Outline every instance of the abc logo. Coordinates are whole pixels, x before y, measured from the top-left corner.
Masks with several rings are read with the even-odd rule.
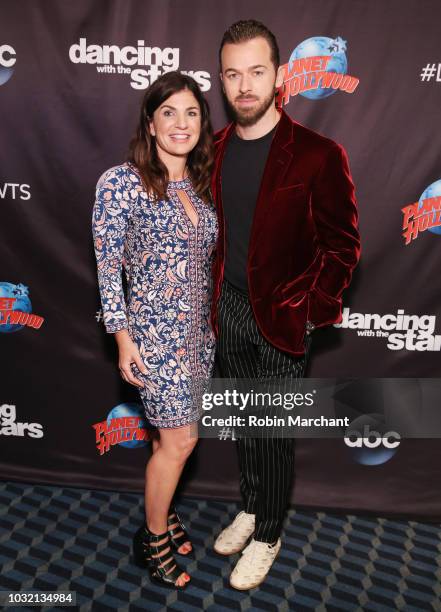
[[[13,67],[16,62],[16,53],[13,47],[7,44],[2,44],[4,45],[0,45],[0,85],[2,85],[8,81],[12,75],[14,70]]]
[[[351,423],[345,433],[344,441],[349,450],[354,461],[362,465],[371,466],[384,464],[394,456],[401,441],[401,437],[397,432],[392,430],[386,425],[384,416],[379,414],[362,415]]]
[[[0,66],[7,68],[11,68],[16,62],[16,57],[15,50],[9,45],[5,44],[0,46]]]
[[[401,437],[397,432],[390,431],[383,434],[373,430],[370,430],[369,425],[365,425],[363,429],[363,438],[361,433],[357,431],[351,431],[347,433],[344,439],[347,446],[361,448],[361,447],[372,448],[376,448],[381,445],[389,449],[393,449],[399,446]]]

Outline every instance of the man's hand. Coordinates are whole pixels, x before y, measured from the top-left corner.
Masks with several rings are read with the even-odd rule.
[[[115,333],[115,338],[117,342],[119,351],[119,361],[118,365],[122,378],[127,382],[139,388],[144,388],[144,383],[134,376],[132,372],[131,365],[134,364],[142,374],[147,374],[148,372],[142,360],[136,345],[132,340],[126,328]]]

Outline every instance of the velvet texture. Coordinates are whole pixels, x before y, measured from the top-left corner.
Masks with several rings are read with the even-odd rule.
[[[247,269],[250,300],[259,329],[267,340],[279,349],[294,355],[304,354],[305,322],[310,321],[319,327],[339,322],[341,318],[342,303],[341,296],[351,277],[360,255],[360,239],[358,231],[358,216],[354,191],[346,153],[341,146],[292,120],[282,109],[281,117],[274,135],[261,183],[253,221],[249,245]],[[221,188],[221,166],[227,142],[234,128],[232,123],[215,134],[215,169],[211,186],[219,220],[219,235],[216,259],[213,266],[214,282],[212,313],[212,326],[218,335],[217,306],[223,279],[225,252],[225,236]]]

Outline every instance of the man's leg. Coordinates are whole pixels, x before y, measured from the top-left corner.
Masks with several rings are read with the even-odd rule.
[[[294,440],[287,438],[277,438],[275,429],[265,428],[255,440],[258,462],[259,490],[258,490],[254,537],[244,550],[230,576],[230,586],[240,590],[248,590],[261,584],[270,570],[281,548],[280,535],[292,481]],[[279,351],[265,340],[255,325],[256,337],[255,343],[258,348],[259,359],[258,363],[259,379],[259,391],[267,392],[268,386],[263,383],[267,380],[279,379],[278,390],[285,392],[290,389],[289,381],[303,376],[306,359],[302,357],[300,359]],[[272,408],[263,409],[263,415],[272,413]]]
[[[258,377],[258,350],[251,340],[255,336],[254,323],[248,298],[238,293],[225,283],[223,287],[218,309],[219,327],[218,354],[221,373],[225,378],[252,379]],[[256,514],[259,485],[257,447],[255,439],[244,437],[237,440],[240,474],[240,488],[244,503],[245,513]]]
[[[260,489],[256,517],[256,530],[254,536],[255,540],[271,543],[277,541],[280,535],[293,482],[293,476],[295,440],[291,438],[276,438],[272,429],[266,429],[263,436],[256,440]],[[306,357],[294,357],[277,349],[266,341],[259,333],[260,338],[258,347],[259,359],[259,368],[262,378],[267,380],[280,379],[280,392],[293,390],[289,381],[303,377]]]

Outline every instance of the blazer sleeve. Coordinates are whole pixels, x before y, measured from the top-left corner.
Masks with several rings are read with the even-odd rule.
[[[93,207],[92,224],[92,229],[95,253],[97,263],[98,281],[102,307],[104,324],[107,332],[111,333],[128,328],[127,311],[122,281],[122,272],[125,240],[128,224],[129,208],[129,202],[121,181],[121,177],[117,170],[113,168],[103,174],[96,185],[96,199]]]
[[[341,294],[350,282],[353,270],[357,264],[360,256],[360,237],[358,229],[358,214],[354,186],[351,176],[347,155],[343,147],[335,143],[329,150],[313,183],[311,198],[311,210],[316,229],[319,246],[323,254],[321,270],[316,280],[313,290],[321,302],[336,303],[341,303]],[[312,323],[326,324],[325,320],[321,323],[319,313],[311,312],[311,319]]]

